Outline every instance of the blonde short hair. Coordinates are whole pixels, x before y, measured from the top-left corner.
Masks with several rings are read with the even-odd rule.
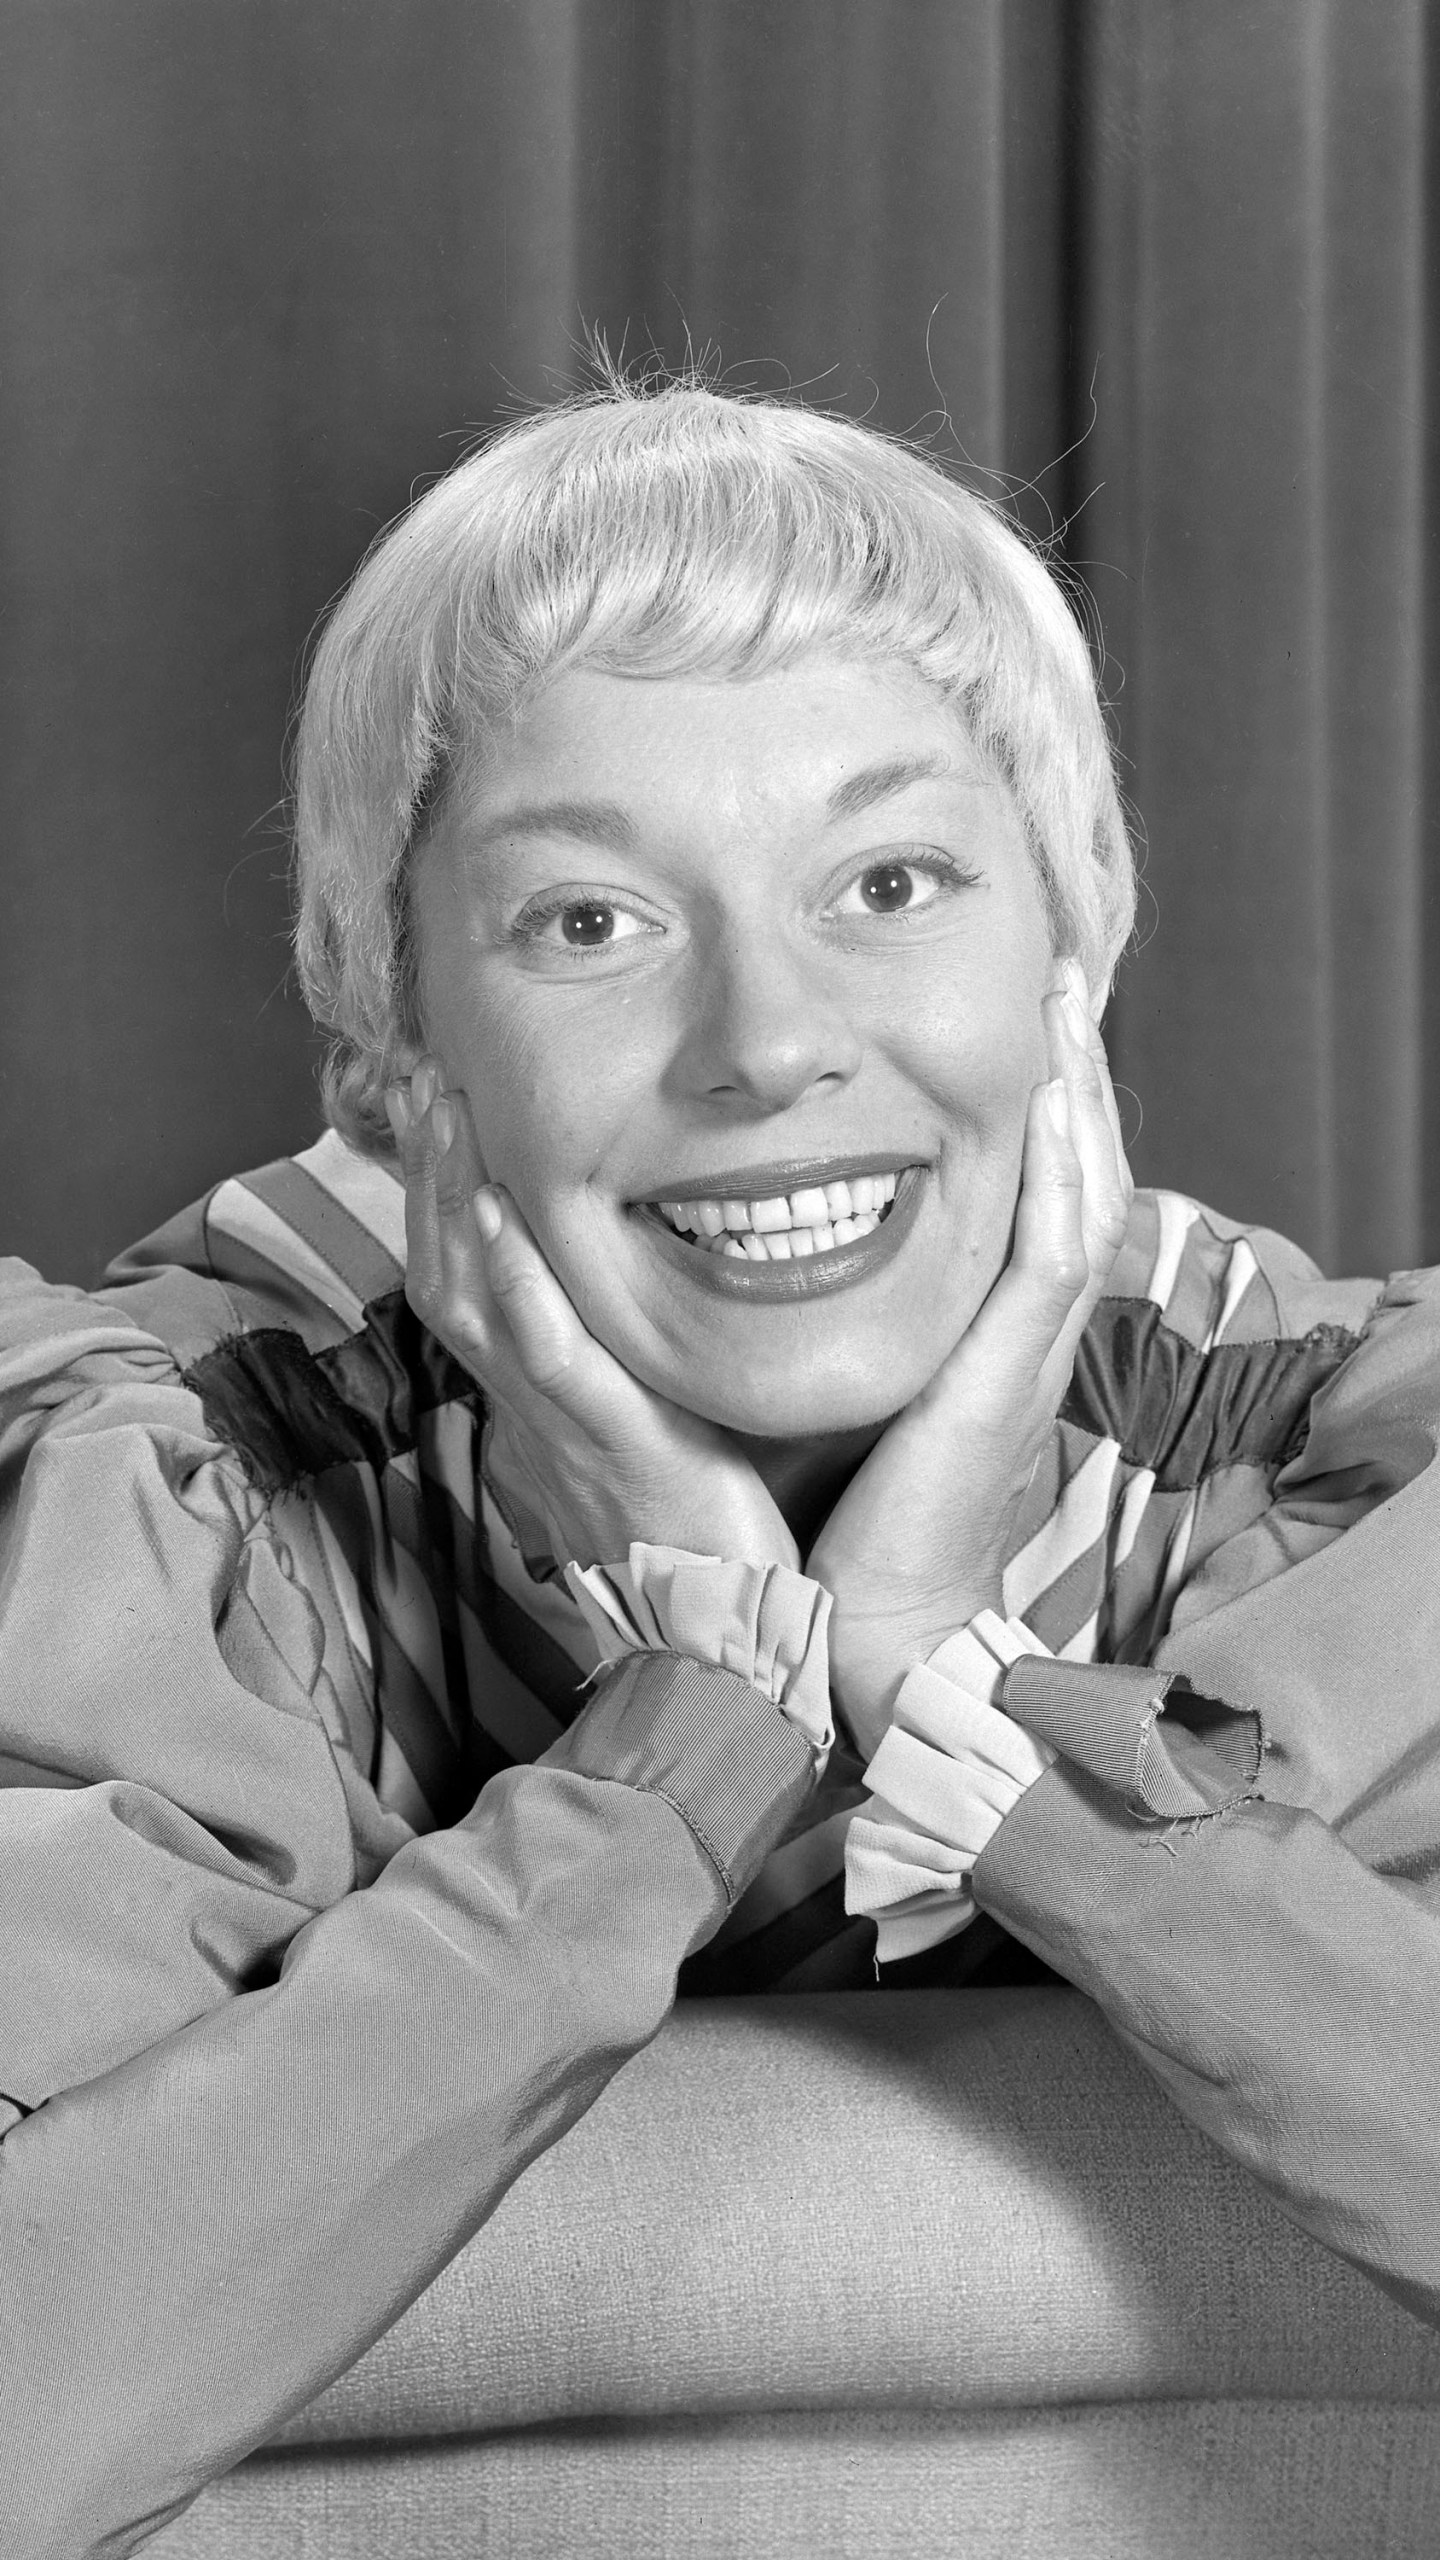
[[[918,452],[860,424],[791,403],[731,395],[689,380],[637,386],[612,378],[601,390],[507,426],[438,483],[378,542],[332,616],[314,656],[298,731],[295,779],[298,968],[311,1012],[335,1038],[323,1078],[328,1117],[347,1139],[372,1154],[391,1151],[382,1093],[423,1047],[407,933],[407,857],[452,777],[531,687],[575,664],[632,677],[746,678],[816,651],[908,666],[946,699],[1012,790],[1059,951],[1076,953],[1094,985],[1106,982],[1134,921],[1133,865],[1093,670],[1079,624],[1049,569],[997,509]]]

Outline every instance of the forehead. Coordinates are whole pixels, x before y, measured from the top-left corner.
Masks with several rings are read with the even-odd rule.
[[[598,798],[613,801],[637,822],[692,806],[742,817],[758,809],[842,819],[905,787],[997,788],[997,777],[972,743],[956,710],[904,665],[862,666],[826,657],[743,678],[637,678],[580,667],[543,683],[503,726],[491,727],[463,768],[457,798],[470,827],[488,828],[512,814]]]

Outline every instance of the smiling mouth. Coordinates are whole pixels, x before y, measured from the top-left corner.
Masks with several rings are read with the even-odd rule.
[[[921,1214],[933,1167],[890,1155],[835,1164],[835,1160],[746,1168],[682,1186],[633,1204],[632,1212],[648,1226],[663,1261],[713,1299],[783,1306],[844,1291],[877,1275],[901,1253]]]
[[[861,1241],[884,1223],[894,1205],[900,1174],[892,1172],[807,1184],[774,1196],[662,1200],[650,1205],[653,1214],[686,1244],[709,1256],[758,1264],[785,1262],[823,1256]]]

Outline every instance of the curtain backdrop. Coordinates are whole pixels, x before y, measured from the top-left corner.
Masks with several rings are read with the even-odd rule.
[[[287,978],[283,747],[305,638],[377,529],[485,424],[578,379],[584,329],[675,359],[710,349],[742,381],[791,387],[930,440],[1058,544],[1099,610],[1127,790],[1148,840],[1142,949],[1124,964],[1111,1027],[1137,1170],[1296,1235],[1332,1270],[1440,1258],[1440,1036],[1423,1003],[1436,966],[1434,731],[1434,351],[1425,334],[1436,237],[1422,0],[448,0],[0,0],[0,495],[5,589],[0,940],[0,1247],[84,1282],[111,1251],[225,1172],[304,1143],[316,1128],[315,1045]]]

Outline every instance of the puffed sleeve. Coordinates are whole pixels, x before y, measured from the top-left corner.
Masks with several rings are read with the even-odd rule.
[[[1440,1581],[1440,1275],[1412,1274],[1390,1282],[1354,1350],[1315,1398],[1304,1448],[1276,1481],[1273,1506],[1211,1555],[1181,1596],[1153,1666],[1108,1667],[1026,1656],[1004,1674],[1002,1708],[1057,1755],[995,1827],[972,1866],[974,1901],[1094,1998],[1190,2119],[1248,2168],[1311,2234],[1363,2267],[1421,2317],[1440,2322]],[[1159,1730],[1170,1742],[1149,1764],[1165,1785],[1146,1786],[1143,1746]]]
[[[301,1924],[348,1892],[355,1880],[352,1832],[322,1707],[324,1675],[318,1622],[235,1457],[212,1440],[164,1344],[138,1330],[119,1308],[46,1286],[12,1262],[0,1282],[0,1818],[0,1926],[27,1957],[0,1970],[0,2093],[26,2109],[112,2068],[232,1995],[277,1960]]]
[[[168,1351],[115,1304],[89,1300],[0,1265],[0,2173],[0,2252],[7,2316],[0,2351],[0,2506],[13,2552],[54,2560],[130,2552],[365,2349],[476,2229],[527,2162],[562,2133],[664,2020],[680,1960],[716,1927],[814,1783],[815,1749],[764,1692],[730,1672],[663,1652],[636,1655],[602,1676],[591,1704],[542,1762],[495,1778],[455,1827],[415,1839],[401,1823],[378,1874],[357,1885],[356,1836],[320,1622],[235,1455],[212,1438]]]

